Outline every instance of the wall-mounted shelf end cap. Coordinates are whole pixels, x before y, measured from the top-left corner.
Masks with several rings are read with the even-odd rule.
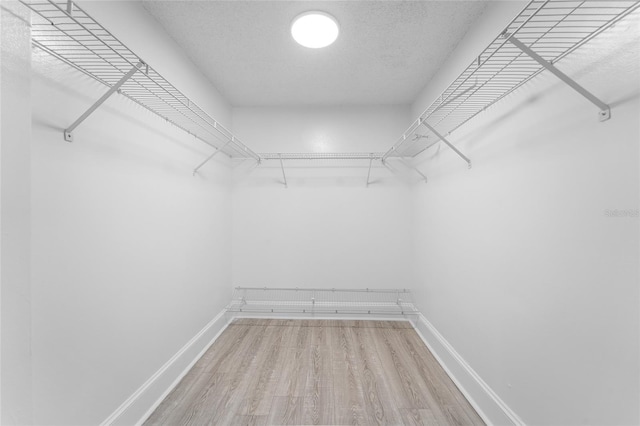
[[[611,118],[611,114],[610,107],[608,107],[606,108],[601,110],[598,115],[599,119],[600,122],[605,121]]]
[[[72,132],[88,117],[110,97],[114,93],[118,92],[121,86],[125,83],[140,69],[147,64],[138,58],[138,63],[131,68],[130,71],[123,75],[119,81],[109,88],[109,90],[99,99],[71,125],[66,129],[64,131],[64,139],[68,142],[73,142],[73,137]]]

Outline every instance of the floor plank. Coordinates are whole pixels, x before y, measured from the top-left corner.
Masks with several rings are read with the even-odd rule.
[[[378,356],[375,350],[375,343],[368,333],[367,328],[361,322],[351,328],[352,334],[355,344],[356,359],[360,374],[362,378],[363,390],[365,398],[365,412],[368,416],[370,425],[378,424],[379,425],[402,424],[398,408],[393,402],[393,391],[389,385],[392,380],[382,366]],[[377,328],[377,324],[372,324],[372,328]]]
[[[333,372],[335,419],[337,424],[360,425],[364,425],[368,424],[364,409],[365,404],[361,380],[356,366],[355,353],[351,336],[346,326],[339,326],[331,329],[330,339],[332,347],[332,362]]]
[[[408,322],[388,321],[370,321],[238,319],[231,324],[146,421],[144,425],[200,425],[205,424],[260,425],[484,425],[481,419],[437,362]]]
[[[273,425],[297,425],[302,423],[303,413],[303,405],[304,397],[274,397],[270,412],[268,418],[268,424]]]

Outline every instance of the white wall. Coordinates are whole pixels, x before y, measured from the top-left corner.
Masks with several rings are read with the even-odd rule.
[[[526,424],[571,424],[618,425],[639,423],[639,247],[638,242],[640,106],[639,28],[637,16],[632,23],[615,27],[557,65],[612,106],[612,119],[600,124],[596,107],[545,72],[453,134],[451,140],[474,161],[471,171],[447,147],[425,153],[419,166],[430,176],[430,184],[414,186],[415,249],[418,284],[414,291],[424,315],[468,363]],[[611,217],[607,211],[630,209],[631,217]],[[413,111],[424,110],[426,98]]]
[[[431,160],[425,154],[420,165],[431,181],[410,189],[383,167],[374,164],[371,185],[366,189],[367,162],[286,163],[289,188],[284,190],[279,163],[268,163],[248,173],[249,163],[236,167],[237,180],[231,192],[228,162],[218,157],[193,178],[190,171],[211,149],[120,97],[114,97],[76,130],[73,145],[62,141],[62,128],[84,111],[105,88],[45,55],[36,55],[32,74],[33,134],[30,165],[25,165],[18,186],[30,181],[31,223],[31,288],[34,422],[38,424],[93,424],[101,422],[224,307],[234,285],[353,287],[413,287],[422,311],[452,345],[527,424],[638,424],[638,218],[606,217],[605,210],[638,208],[638,64],[636,35],[611,42],[619,48],[596,44],[578,53],[569,73],[614,107],[612,121],[597,123],[594,107],[549,76],[542,75],[451,137],[475,162],[471,172],[445,148]],[[256,151],[385,151],[413,119],[468,62],[522,4],[497,2],[411,107],[349,107],[292,109],[240,108],[233,111],[140,6],[131,2],[84,2],[80,4],[222,123],[228,125]],[[3,387],[7,349],[5,336],[7,293],[2,279]],[[3,232],[5,217],[5,141],[2,146]],[[3,91],[3,133],[7,108]],[[22,403],[31,399],[28,382]]]
[[[30,66],[30,33],[28,15],[23,6],[15,2],[1,2],[0,7],[0,96],[1,123],[0,128],[0,230],[1,234],[0,255],[0,325],[1,344],[0,359],[0,424],[28,424],[32,422],[31,323],[30,253],[30,165],[31,107],[29,74]]]
[[[285,190],[279,162],[268,161],[247,175],[241,172],[233,193],[233,280],[235,285],[285,287],[388,288],[409,287],[411,278],[409,188],[378,164],[373,165],[370,187],[365,187],[369,164],[366,160],[357,162],[319,161],[315,162],[287,161],[285,165],[289,187]],[[349,152],[386,149],[408,123],[408,107],[327,107],[323,108],[235,108],[233,112],[233,128],[239,137],[251,143],[257,152]]]
[[[32,292],[34,420],[36,424],[97,424],[103,421],[224,308],[231,295],[231,221],[230,166],[221,156],[203,168],[196,178],[191,171],[212,149],[121,96],[114,96],[74,131],[74,143],[64,142],[61,132],[106,90],[102,85],[35,49],[32,77],[33,133],[31,169],[32,213]],[[198,72],[184,60],[181,53],[139,5],[125,2],[89,3],[90,13],[126,43],[135,46],[140,55],[162,74],[172,74],[172,83],[186,92],[193,91],[196,102],[227,125],[230,115],[225,103]],[[160,42],[149,42],[157,32]]]

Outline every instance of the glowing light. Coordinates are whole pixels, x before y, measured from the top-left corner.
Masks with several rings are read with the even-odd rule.
[[[291,26],[291,34],[295,41],[301,45],[310,48],[322,48],[330,45],[336,40],[339,34],[339,27],[337,21],[330,15],[326,13],[317,11],[307,12],[297,16],[294,20]]]

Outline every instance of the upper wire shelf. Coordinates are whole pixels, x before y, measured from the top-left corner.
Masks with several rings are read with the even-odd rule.
[[[228,130],[164,78],[154,69],[146,63],[101,25],[74,3],[64,0],[22,0],[20,1],[34,12],[32,22],[32,40],[33,44],[109,87],[113,87],[134,68],[140,68],[118,88],[118,92],[145,108],[163,118],[219,151],[233,158],[252,158],[259,161],[260,157],[240,141]]]
[[[476,58],[409,127],[383,156],[383,160],[389,157],[414,157],[436,143],[471,119],[521,86],[545,69],[539,62],[508,41],[511,36],[515,37],[552,65],[639,7],[639,1],[589,1],[533,0],[525,8],[490,45],[479,54]],[[422,126],[426,121],[432,127]],[[433,128],[441,129],[437,135]]]
[[[390,157],[399,157],[407,166],[413,167],[403,159],[413,157],[442,140],[471,166],[471,161],[448,141],[445,136],[454,131],[477,115],[521,86],[546,68],[542,61],[547,61],[551,67],[561,59],[639,7],[640,1],[624,0],[571,1],[567,0],[532,0],[522,11],[409,127],[387,152],[333,153],[255,153],[164,78],[79,7],[70,0],[19,0],[35,12],[32,21],[32,40],[35,45],[102,83],[163,118],[215,148],[215,152],[195,168],[194,173],[220,151],[233,158],[261,160],[354,160],[384,161]],[[71,127],[91,113],[92,108]],[[70,132],[65,131],[65,138],[70,137]]]

